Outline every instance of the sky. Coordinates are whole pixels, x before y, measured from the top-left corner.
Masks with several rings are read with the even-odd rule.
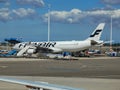
[[[101,39],[105,41],[108,41],[110,37],[110,24],[111,18],[112,16],[113,25],[112,23],[113,29],[113,38],[114,42],[120,42],[120,0],[0,0],[0,41],[4,41],[5,38],[22,38],[23,41],[47,41],[48,23],[47,25],[48,19],[48,9],[50,6],[50,23],[51,21],[50,28],[50,40],[53,41],[61,41],[66,40],[64,41],[73,40],[83,40],[89,37],[90,35],[99,23],[106,23],[104,30],[102,34]]]

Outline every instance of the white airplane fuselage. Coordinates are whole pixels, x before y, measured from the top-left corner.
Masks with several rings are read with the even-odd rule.
[[[30,44],[32,46],[37,46],[38,48],[38,46],[42,48],[47,48],[53,50],[53,52],[62,52],[63,51],[74,52],[78,51],[83,50],[90,47],[91,45],[91,41],[89,40],[85,40],[83,41],[59,41],[53,42],[55,41],[51,42],[33,42],[27,43],[29,42],[20,43],[16,44],[13,48],[14,49],[20,50],[24,48],[26,46]]]
[[[91,46],[91,45],[90,41],[60,41],[62,42],[57,42],[55,46],[55,48],[59,48],[63,51],[67,51],[72,52],[83,50]]]

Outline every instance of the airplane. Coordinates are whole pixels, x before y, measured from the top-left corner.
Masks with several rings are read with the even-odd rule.
[[[57,85],[53,84],[50,84],[46,82],[35,81],[23,80],[16,79],[14,78],[15,79],[11,78],[0,77],[0,81],[12,83],[17,84],[24,85],[30,90],[84,90],[79,88],[74,88],[70,87]]]
[[[60,52],[76,52],[78,51],[87,49],[91,47],[92,46],[101,44],[101,42],[100,38],[105,25],[105,23],[100,23],[93,32],[88,38],[82,41],[74,41],[76,40],[70,41],[59,41],[43,42],[24,42],[16,44],[14,44],[16,45],[12,48],[20,51],[21,50],[23,50],[19,53],[18,54],[19,57],[23,52],[32,53],[34,53],[36,48],[34,47],[37,47],[37,49],[42,50],[43,50],[43,51],[47,49],[48,50],[50,50],[55,53]]]

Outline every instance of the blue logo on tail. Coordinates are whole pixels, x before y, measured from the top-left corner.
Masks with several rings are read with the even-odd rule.
[[[95,31],[94,34],[90,35],[90,37],[94,37],[94,36],[99,34],[102,30],[100,29],[99,31],[99,29]]]

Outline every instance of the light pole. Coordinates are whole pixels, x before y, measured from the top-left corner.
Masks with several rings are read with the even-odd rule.
[[[110,51],[114,51],[112,49],[112,31],[113,27],[112,26],[112,20],[113,22],[112,18],[112,14],[111,17],[111,23],[110,36]]]
[[[48,5],[48,43],[50,40],[50,9],[51,5],[49,3]]]

